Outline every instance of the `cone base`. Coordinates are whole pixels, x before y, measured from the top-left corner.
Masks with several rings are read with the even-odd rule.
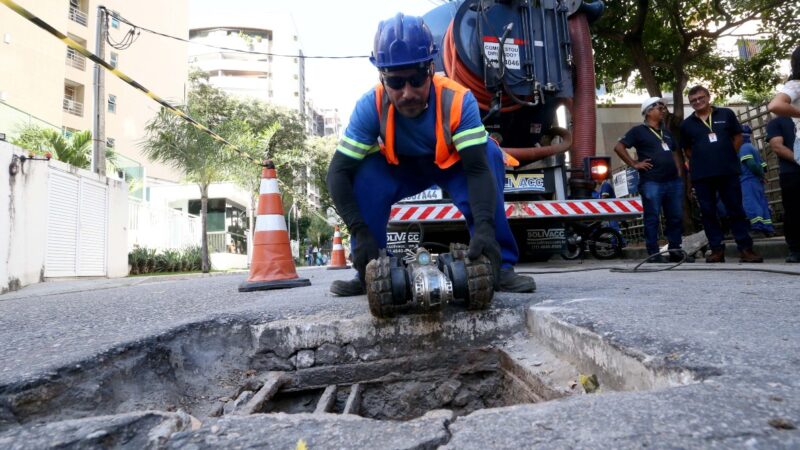
[[[260,290],[283,289],[310,286],[311,282],[307,279],[301,278],[293,278],[295,279],[266,281],[258,281],[250,282],[246,281],[239,285],[238,290],[240,292],[248,292]]]
[[[342,266],[329,266],[328,265],[327,270],[335,270],[348,269],[352,267],[348,265],[344,265]]]

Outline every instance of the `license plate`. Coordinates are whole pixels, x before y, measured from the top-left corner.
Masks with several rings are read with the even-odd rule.
[[[414,202],[435,200],[439,200],[443,199],[443,195],[441,189],[437,187],[432,187],[421,192],[413,196],[407,197],[400,201],[403,202]]]

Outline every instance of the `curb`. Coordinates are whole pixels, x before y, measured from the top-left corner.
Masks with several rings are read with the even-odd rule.
[[[783,237],[773,237],[771,238],[759,238],[753,240],[753,250],[766,259],[782,259],[789,255],[788,247]],[[646,249],[642,246],[636,246],[634,247],[627,247],[623,249],[623,259],[645,259],[648,255]],[[728,239],[722,242],[725,244],[726,260],[738,261],[739,253],[735,241]]]

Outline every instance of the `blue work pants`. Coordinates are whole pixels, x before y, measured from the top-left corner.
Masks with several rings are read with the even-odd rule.
[[[474,224],[468,197],[467,179],[460,162],[446,169],[441,169],[433,162],[432,157],[400,157],[400,165],[390,165],[382,154],[376,153],[365,158],[360,165],[354,179],[354,192],[360,212],[379,248],[385,248],[387,244],[387,227],[392,205],[402,199],[419,193],[433,185],[437,185],[449,194],[453,203],[465,217],[471,236]],[[518,261],[519,251],[505,214],[503,191],[505,179],[504,165],[501,151],[494,141],[490,140],[486,145],[488,164],[494,178],[496,191],[495,236],[501,248],[502,268],[512,267]],[[355,249],[355,238],[351,235],[351,248]]]
[[[765,233],[774,233],[774,228],[771,218],[771,214],[766,196],[763,181],[752,176],[741,181],[741,185],[743,200],[743,207],[746,215],[750,223],[751,229],[761,231]]]
[[[717,213],[717,195],[723,204],[728,215],[731,230],[739,250],[752,248],[753,242],[749,234],[749,223],[745,215],[742,203],[742,196],[741,187],[738,175],[724,175],[705,178],[693,181],[696,196],[700,206],[704,230],[712,250],[718,250],[723,248],[723,235]]]
[[[682,179],[678,178],[668,181],[645,181],[638,187],[642,197],[644,232],[646,248],[649,255],[659,253],[658,236],[660,221],[660,216],[662,209],[665,217],[665,227],[664,234],[667,239],[669,249],[681,249],[682,237],[683,195],[684,191]]]

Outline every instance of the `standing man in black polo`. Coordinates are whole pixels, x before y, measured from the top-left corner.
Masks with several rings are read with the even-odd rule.
[[[680,129],[682,148],[689,161],[689,169],[693,186],[700,206],[704,230],[709,242],[711,253],[706,259],[707,263],[725,262],[723,238],[716,205],[718,195],[728,213],[730,221],[730,227],[740,252],[740,262],[763,262],[763,258],[752,250],[753,241],[749,234],[749,224],[743,209],[741,188],[739,180],[740,168],[738,149],[743,144],[742,129],[733,111],[727,108],[712,107],[710,93],[705,87],[698,85],[689,89],[688,98],[694,112],[682,122]]]
[[[663,208],[666,223],[664,234],[667,239],[671,261],[680,261],[683,256],[680,252],[682,240],[683,184],[681,177],[682,168],[674,140],[671,133],[662,126],[667,109],[663,100],[657,97],[651,97],[643,102],[641,106],[644,123],[634,126],[619,140],[614,149],[615,153],[629,166],[639,170],[639,191],[642,198],[645,242],[647,251],[651,256],[647,261],[655,263],[665,263],[669,260],[664,255],[652,256],[659,253],[658,237],[660,214]],[[637,160],[633,161],[626,148],[636,147]]]
[[[780,184],[784,214],[784,230],[785,238],[790,253],[785,262],[790,263],[800,263],[800,164],[795,158],[793,148],[796,137],[795,125],[790,117],[775,117],[767,125],[767,139],[773,152],[778,156]]]

